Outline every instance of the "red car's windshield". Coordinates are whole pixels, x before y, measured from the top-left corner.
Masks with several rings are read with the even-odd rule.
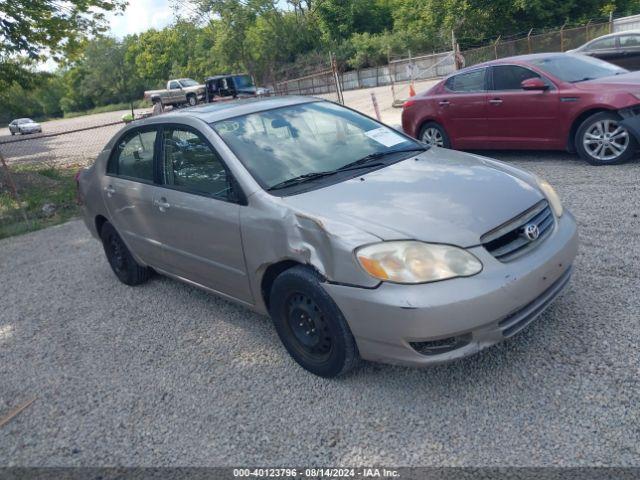
[[[546,57],[538,58],[530,61],[533,66],[537,67],[562,81],[574,83],[627,73],[629,71],[607,62],[587,56],[571,55],[558,55]]]

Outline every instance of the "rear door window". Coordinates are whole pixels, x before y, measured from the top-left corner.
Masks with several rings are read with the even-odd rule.
[[[619,37],[620,47],[623,48],[640,48],[640,35],[624,35]]]
[[[485,68],[459,74],[449,78],[446,82],[445,85],[447,89],[453,92],[459,92],[464,93],[484,91],[485,89],[485,80],[486,70]]]
[[[145,130],[139,129],[133,130],[120,139],[112,152],[107,170],[108,174],[115,175],[145,182],[152,183],[154,179],[153,168],[153,162],[155,151],[155,145],[157,132],[155,128]]]

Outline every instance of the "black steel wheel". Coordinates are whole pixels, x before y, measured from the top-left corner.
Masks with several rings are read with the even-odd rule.
[[[286,326],[289,331],[288,333],[296,339],[295,345],[298,349],[300,354],[309,356],[313,360],[324,360],[330,355],[333,342],[329,328],[324,315],[313,299],[303,293],[295,292],[288,297],[286,305],[287,311],[287,321]]]
[[[108,261],[113,271],[119,280],[124,283],[131,286],[137,285],[143,283],[148,280],[150,273],[149,269],[137,263],[111,223],[105,222],[100,232],[104,250]]]
[[[334,377],[345,373],[354,367],[359,357],[355,341],[344,317],[334,301],[322,287],[320,276],[309,267],[297,266],[283,272],[275,279],[270,296],[270,311],[277,333],[288,352],[302,367],[315,374],[324,377]]]

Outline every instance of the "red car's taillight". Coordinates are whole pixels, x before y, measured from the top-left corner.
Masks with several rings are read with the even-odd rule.
[[[403,109],[405,109],[414,105],[417,102],[414,100],[407,100],[403,105]]]

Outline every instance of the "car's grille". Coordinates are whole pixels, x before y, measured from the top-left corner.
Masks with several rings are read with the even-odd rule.
[[[543,200],[528,210],[513,219],[482,236],[480,241],[484,246],[494,257],[503,262],[507,262],[520,256],[539,244],[552,232],[554,224],[554,217],[547,201]],[[526,234],[529,228],[529,235]]]

